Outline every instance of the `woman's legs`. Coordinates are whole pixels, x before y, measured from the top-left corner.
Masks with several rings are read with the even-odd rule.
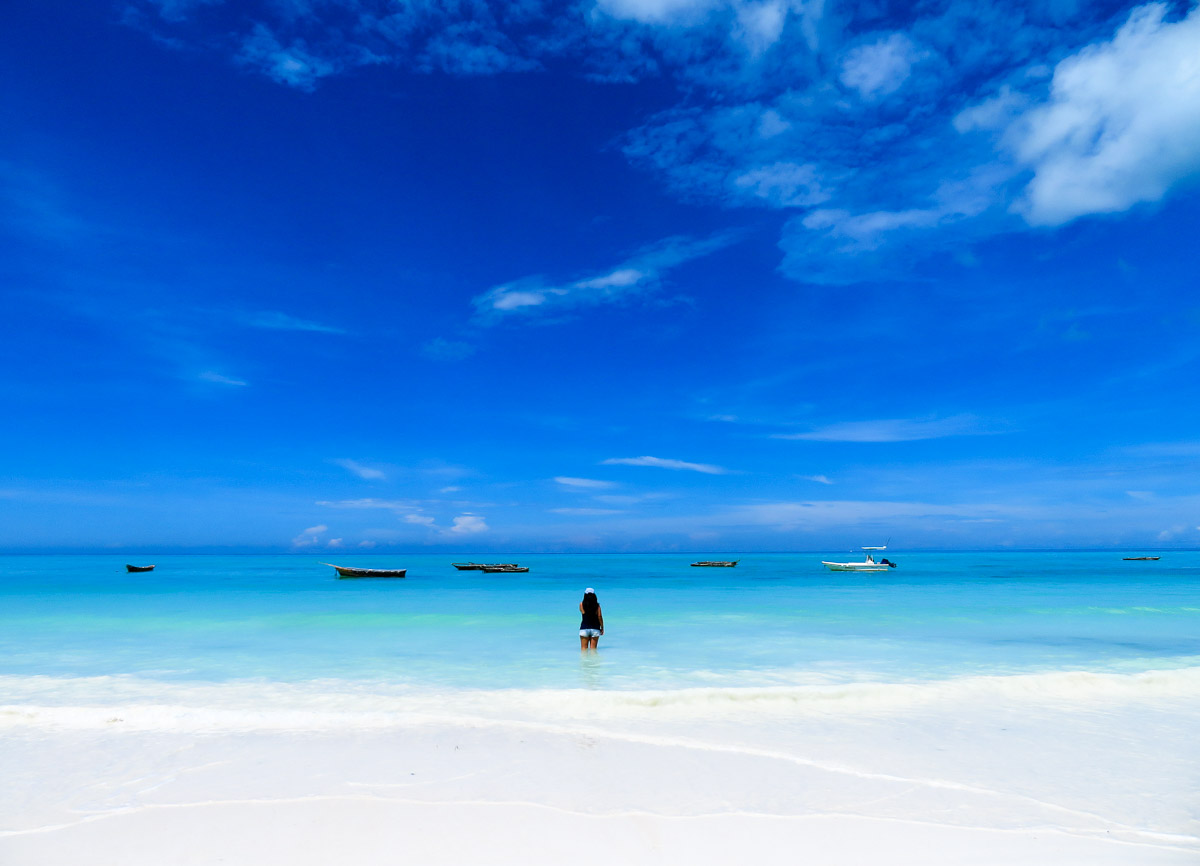
[[[589,648],[593,650],[597,649],[598,645],[598,636],[596,637],[591,637],[589,640]]]
[[[589,638],[581,635],[580,638],[581,651],[586,651],[589,646]]]

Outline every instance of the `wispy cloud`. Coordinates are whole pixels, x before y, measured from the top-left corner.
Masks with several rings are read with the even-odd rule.
[[[387,476],[382,470],[365,465],[351,459],[345,458],[338,458],[331,461],[335,464],[345,469],[354,475],[365,480],[386,480]]]
[[[362,498],[360,499],[331,501],[327,500],[319,500],[314,503],[319,506],[346,509],[375,509],[399,511],[411,510],[415,507],[411,501],[403,500],[388,500],[373,498]]]
[[[541,277],[530,277],[494,287],[476,297],[473,302],[478,314],[485,319],[512,314],[536,314],[616,301],[655,289],[668,271],[687,262],[710,254],[734,242],[736,234],[727,232],[700,240],[678,237],[669,238],[649,247],[609,270],[561,284],[548,283]]]
[[[562,476],[558,476],[553,479],[556,483],[565,487],[577,489],[608,489],[617,486],[615,482],[594,479]]]
[[[630,506],[652,501],[668,499],[671,495],[661,492],[649,492],[637,494],[602,494],[594,496],[594,500],[612,505]]]
[[[681,460],[648,456],[641,457],[611,458],[602,461],[602,465],[623,465],[653,467],[675,470],[683,470],[715,475],[728,474],[730,470],[716,465],[687,462]]]
[[[927,52],[918,49],[905,33],[896,32],[853,48],[847,52],[842,62],[840,80],[846,86],[856,91],[864,99],[875,100],[893,93],[903,85],[913,65],[926,56]]]
[[[346,334],[343,329],[299,318],[277,311],[261,311],[242,315],[239,320],[246,326],[250,327],[271,330],[298,331],[334,334]]]
[[[831,485],[835,483],[826,476],[822,474],[815,475],[799,476],[802,480],[806,480],[826,485]]]
[[[292,541],[293,547],[307,547],[317,545],[321,543],[320,536],[328,531],[328,525],[320,524],[302,530]]]
[[[197,378],[203,381],[221,385],[243,387],[248,386],[248,382],[238,379],[213,371],[205,371],[198,374]]]
[[[586,507],[574,508],[565,507],[548,509],[549,513],[578,516],[599,516],[620,514],[625,512],[616,509],[596,508],[590,508]]]
[[[980,435],[996,432],[985,428],[976,416],[964,414],[944,418],[914,419],[887,419],[836,423],[807,432],[772,434],[772,438],[787,440],[876,443],[914,441],[968,435]]]
[[[306,91],[312,91],[319,79],[337,73],[343,65],[340,61],[325,54],[312,52],[303,38],[295,38],[285,45],[273,31],[264,24],[255,24],[253,31],[244,38],[238,58],[241,63],[260,71],[276,81]]]
[[[437,337],[422,344],[421,351],[426,357],[441,361],[456,361],[465,359],[476,352],[476,347],[471,343],[460,341],[455,341]]]

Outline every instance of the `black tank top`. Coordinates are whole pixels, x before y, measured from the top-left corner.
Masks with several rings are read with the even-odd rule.
[[[599,617],[599,606],[598,603],[594,609],[590,610],[585,603],[580,629],[601,629]]]

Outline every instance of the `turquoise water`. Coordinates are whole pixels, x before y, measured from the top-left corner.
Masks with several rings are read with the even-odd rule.
[[[158,680],[219,682],[253,679],[293,682],[321,679],[380,681],[422,688],[670,688],[872,681],[919,682],[973,674],[1039,673],[1067,670],[1131,672],[1196,665],[1200,659],[1200,552],[1165,552],[1160,562],[1122,562],[1120,553],[896,553],[901,567],[878,575],[828,573],[818,562],[839,554],[744,554],[737,569],[690,569],[688,555],[505,555],[532,568],[527,575],[492,575],[456,571],[448,564],[467,555],[341,556],[348,565],[409,567],[405,580],[340,580],[309,556],[139,556],[159,566],[152,574],[126,574],[123,556],[0,556],[0,675],[64,677],[130,675]],[[588,585],[597,588],[608,626],[594,664],[580,666],[577,603]]]

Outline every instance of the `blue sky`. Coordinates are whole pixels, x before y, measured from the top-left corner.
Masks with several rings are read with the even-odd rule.
[[[1186,4],[932,2],[911,4],[727,0],[403,3],[386,0],[122,0],[92,4],[15,0],[0,40],[0,284],[3,294],[0,550],[395,550],[831,550],[892,539],[895,547],[1164,547],[1200,545],[1197,252],[1200,206],[1200,11]]]

